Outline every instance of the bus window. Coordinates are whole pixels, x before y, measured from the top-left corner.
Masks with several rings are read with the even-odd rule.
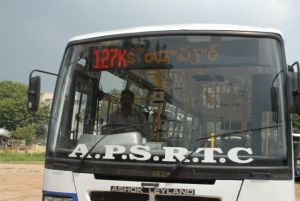
[[[136,107],[137,107],[144,112],[146,116],[148,116],[149,110],[148,106],[149,104],[148,90],[144,88],[140,87],[136,84],[132,83],[130,83],[130,88],[129,86],[130,91],[132,91],[135,95],[134,103]]]
[[[280,71],[280,61],[279,50],[274,47],[270,52],[271,56],[262,60],[261,55],[263,46],[277,47],[277,41],[269,38],[214,36],[212,37],[178,35],[147,36],[123,38],[101,41],[93,41],[83,46],[78,44],[77,54],[84,56],[88,51],[87,61],[78,73],[73,73],[79,70],[74,66],[69,66],[68,80],[67,85],[60,84],[58,94],[63,93],[60,103],[54,104],[56,124],[67,132],[53,132],[49,139],[53,145],[52,150],[57,151],[56,143],[63,140],[63,136],[71,132],[77,132],[74,141],[75,145],[84,145],[89,149],[96,140],[105,137],[92,152],[101,154],[101,161],[105,161],[108,156],[103,158],[104,148],[111,145],[122,146],[128,151],[138,149],[137,152],[150,149],[153,157],[145,159],[145,163],[163,164],[165,160],[162,154],[167,153],[171,159],[176,147],[190,151],[197,148],[220,148],[223,152],[215,153],[219,157],[226,158],[226,162],[217,161],[217,165],[232,165],[226,156],[219,156],[239,147],[250,148],[256,159],[252,166],[264,164],[273,165],[273,157],[277,157],[278,164],[283,162],[287,152],[285,129],[284,125],[269,127],[277,123],[273,118],[266,118],[275,114],[271,109],[270,87],[273,79]],[[123,120],[127,118],[118,128],[109,127],[108,120],[113,113],[121,108],[120,103],[120,94],[125,89],[129,89],[134,93],[136,114],[145,112],[149,115],[137,116],[142,120],[137,123],[129,122],[129,114],[133,114],[132,110],[127,113]],[[115,159],[119,162],[125,161],[133,164],[139,160],[139,156],[121,155]],[[278,116],[280,120],[284,119],[284,103],[282,94],[278,94]],[[283,80],[280,74],[274,82],[274,86],[278,87],[278,93],[282,93]],[[224,137],[211,138],[211,134],[218,135],[228,132],[240,132],[242,136],[235,135]],[[77,106],[75,95],[80,98],[82,95],[82,102]],[[247,132],[242,132],[246,129],[265,127],[264,128]],[[103,96],[100,100],[97,96],[98,91],[102,91]],[[191,165],[204,165],[199,163],[192,160]],[[151,137],[144,137],[147,130]],[[204,140],[198,140],[206,136],[210,138]],[[218,46],[214,46],[215,41],[219,41]],[[197,157],[202,157],[203,153],[198,153]],[[278,151],[273,152],[273,145]],[[267,156],[267,161],[261,158]],[[276,143],[270,143],[274,139]],[[152,128],[146,129],[147,125]]]
[[[112,95],[117,96],[119,97],[121,93],[122,90],[125,89],[126,85],[127,82],[119,77],[107,71],[102,71],[101,74],[99,85],[99,88],[103,90],[105,93],[109,93]]]
[[[76,103],[74,104],[73,113],[72,124],[71,131],[73,131],[74,132],[76,137],[74,138],[78,139],[83,132],[84,126],[84,120],[86,109],[87,99],[88,97],[86,93],[76,91],[74,100]]]

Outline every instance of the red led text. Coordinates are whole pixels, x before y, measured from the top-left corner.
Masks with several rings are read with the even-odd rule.
[[[95,62],[93,66],[94,68],[98,69],[117,68],[126,68],[128,64],[126,58],[127,50],[123,50],[116,48],[106,48],[102,49],[96,49],[94,50]]]

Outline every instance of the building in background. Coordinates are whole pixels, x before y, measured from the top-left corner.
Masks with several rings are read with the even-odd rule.
[[[40,102],[43,103],[47,103],[51,104],[53,99],[53,93],[51,92],[41,92],[40,95]]]

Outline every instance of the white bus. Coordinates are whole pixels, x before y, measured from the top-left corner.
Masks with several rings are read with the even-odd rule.
[[[273,29],[224,25],[172,25],[137,28],[89,34],[72,38],[67,45],[57,80],[49,125],[43,187],[43,201],[166,201],[170,200],[183,201],[268,201],[295,201],[294,170],[292,151],[291,113],[300,112],[298,101],[299,91],[299,78],[293,67],[300,68],[297,62],[287,67],[284,49],[284,41],[280,32]],[[123,111],[120,105],[121,92],[126,89],[134,93],[134,106],[124,118],[131,118],[137,111],[144,115],[142,123],[109,123],[110,114],[117,112],[121,115]],[[28,108],[33,114],[38,110],[40,78],[32,74],[43,71],[34,70],[30,76]]]

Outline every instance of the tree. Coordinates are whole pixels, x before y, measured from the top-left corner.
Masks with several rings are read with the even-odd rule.
[[[26,145],[30,145],[35,138],[36,134],[36,132],[35,128],[31,125],[26,125],[28,126],[21,127],[17,127],[17,129],[13,132],[12,133],[12,138],[19,139],[24,139],[26,141]]]
[[[28,123],[30,116],[27,111],[27,106],[26,108],[27,101],[27,97],[26,92],[27,88],[24,84],[16,82],[8,81],[0,81],[0,127],[3,127],[9,130],[14,130],[18,127],[20,127],[24,126]]]
[[[11,131],[15,131],[12,137],[15,137],[19,139],[25,139],[27,144],[30,144],[35,137],[41,138],[45,139],[46,130],[46,126],[48,123],[48,118],[44,118],[50,115],[50,104],[40,104],[40,108],[37,114],[45,117],[43,118],[34,119],[32,115],[27,111],[27,85],[18,82],[8,81],[0,81],[0,127],[6,128],[6,129]]]
[[[50,104],[41,103],[39,109],[38,113],[36,114],[38,115],[36,120],[33,123],[33,125],[36,131],[36,137],[39,139],[45,139],[47,131],[47,126],[49,122],[49,118],[46,118],[50,116]]]

